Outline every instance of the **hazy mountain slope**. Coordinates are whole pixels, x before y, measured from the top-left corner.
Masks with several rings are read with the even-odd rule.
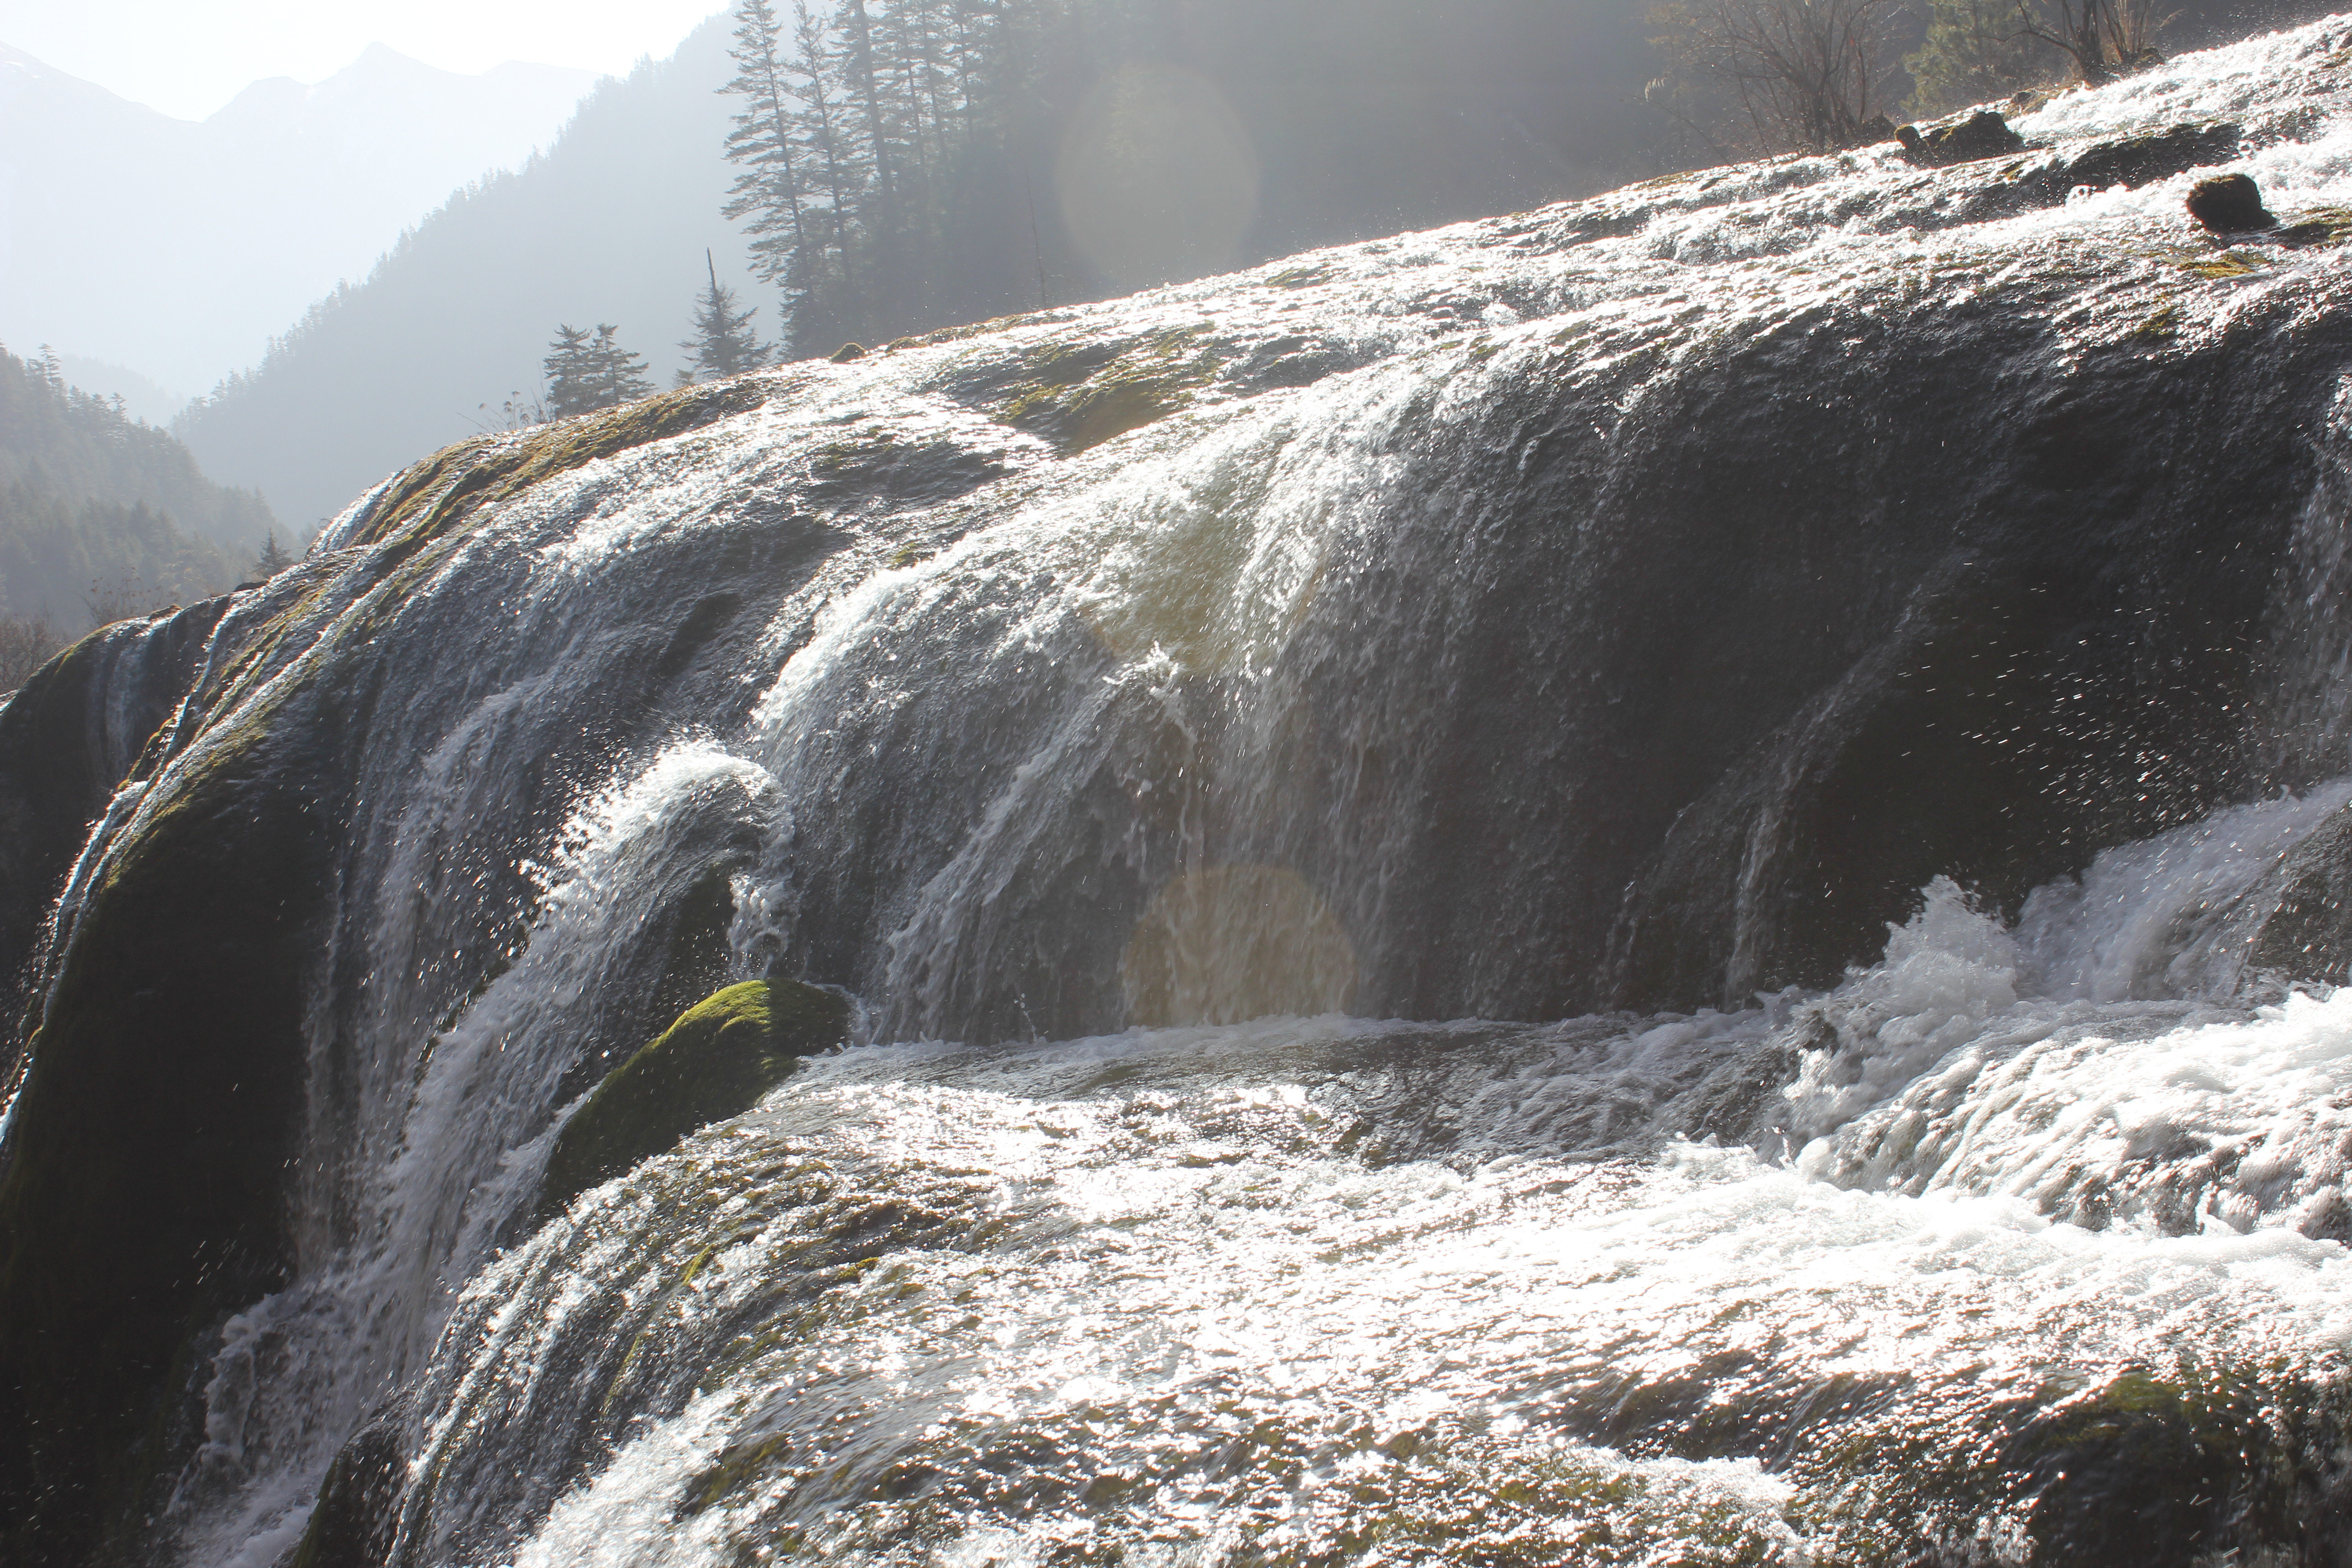
[[[68,388],[52,366],[0,352],[0,615],[46,616],[64,628],[82,623],[84,595],[102,581],[127,609],[169,599],[190,600],[234,585],[275,522],[266,504],[252,492],[226,489],[205,479],[187,448],[165,431],[139,422],[96,396]]]
[[[1015,121],[998,152],[958,167],[961,207],[943,277],[927,278],[881,335],[981,320],[1037,304],[1041,268],[1055,302],[1115,294],[1138,280],[1091,262],[1067,235],[1055,166],[1085,135],[1095,89],[1123,65],[1141,62],[1210,79],[1235,115],[1259,172],[1256,209],[1238,244],[1168,272],[1184,277],[1337,239],[1500,210],[1598,187],[1655,165],[1655,130],[1639,97],[1646,47],[1631,8],[1613,0],[1541,9],[1518,0],[1486,0],[1439,19],[1394,2],[1349,10],[1326,1],[1264,18],[1238,5],[1136,6],[1119,27],[1055,33],[1055,58],[1037,72],[1034,100],[989,109]],[[613,321],[660,374],[676,363],[706,244],[730,277],[743,241],[718,215],[731,174],[720,153],[733,101],[714,91],[730,78],[725,16],[691,35],[676,57],[593,94],[556,147],[515,176],[486,182],[418,226],[364,283],[321,302],[253,373],[235,378],[174,423],[211,471],[265,490],[281,515],[308,527],[417,455],[470,433],[482,405],[536,384],[540,358],[557,322]],[[781,328],[774,291],[750,288],[765,337]],[[826,351],[840,336],[800,346]]]
[[[73,354],[58,354],[58,363],[67,381],[76,388],[100,397],[121,400],[126,412],[133,418],[163,427],[187,403],[187,396],[173,395],[149,377],[128,366]]]
[[[720,153],[731,105],[715,90],[728,77],[724,18],[700,26],[672,58],[598,85],[550,153],[460,194],[401,239],[362,285],[339,291],[314,307],[252,374],[236,377],[174,423],[209,473],[263,489],[288,525],[305,535],[376,479],[421,454],[472,433],[479,405],[535,386],[545,345],[558,321],[619,323],[622,339],[667,376],[703,277],[706,246],[726,261],[740,246],[719,213],[730,174]],[[772,325],[772,306],[754,323]]]
[[[1528,206],[1675,167],[1684,155],[1670,118],[1644,100],[1643,85],[1660,68],[1636,0],[1470,0],[1438,9],[1413,0],[1094,0],[1026,8],[1012,84],[982,71],[976,132],[962,121],[936,175],[939,201],[870,216],[844,310],[802,308],[794,350],[803,355],[1034,308],[1109,296],[1139,283],[1215,272],[1312,246]],[[718,216],[730,178],[720,150],[734,101],[715,91],[730,75],[723,16],[698,29],[675,58],[599,89],[551,152],[517,174],[464,194],[417,226],[364,282],[323,301],[256,366],[174,422],[212,473],[263,489],[289,523],[308,530],[404,462],[473,432],[484,406],[533,387],[553,327],[610,321],[661,376],[675,364],[708,245],[728,280],[742,284],[743,238]],[[1206,89],[1246,171],[1234,218],[1212,244],[1174,197],[1185,161],[1207,157],[1196,124],[1117,121],[1104,111],[1123,79],[1143,89],[1171,80]],[[1149,145],[1097,189],[1072,176],[1118,124]],[[748,287],[766,338],[782,326],[776,290]]]
[[[129,366],[184,395],[258,358],[270,336],[341,279],[358,277],[401,231],[464,183],[520,161],[552,136],[593,79],[589,72],[511,63],[474,78],[447,73],[377,47],[315,87],[283,79],[257,82],[202,123],[173,120],[0,45],[0,189],[9,193],[0,232],[0,339],[26,349],[38,343]]]

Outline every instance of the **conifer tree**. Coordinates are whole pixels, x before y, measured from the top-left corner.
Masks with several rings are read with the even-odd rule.
[[[783,31],[771,0],[740,0],[730,52],[738,72],[722,91],[745,98],[745,107],[736,113],[725,146],[727,157],[739,167],[721,213],[730,219],[747,219],[754,276],[789,291],[795,259],[808,251],[808,232],[794,109],[791,102]]]
[[[747,101],[728,148],[739,169],[727,213],[745,225],[758,279],[782,291],[782,338],[793,353],[828,353],[845,341],[886,341],[920,326],[1003,311],[1033,297],[1024,279],[1045,273],[1048,259],[1028,211],[1039,188],[1049,190],[1067,107],[1120,61],[1148,57],[1160,43],[1169,0],[841,0],[830,6],[793,0],[787,38],[778,26],[784,0],[737,0],[734,90]]]
[[[2003,0],[1929,0],[1925,36],[1919,48],[1903,58],[1915,88],[1907,108],[1915,114],[1932,115],[2007,96],[2021,88],[2057,75],[2055,53],[2038,39],[2016,30],[2011,6]]]
[[[599,408],[614,406],[650,395],[655,389],[642,358],[621,348],[615,340],[616,327],[608,323],[597,326],[592,343],[592,383],[599,400],[593,405]]]
[[[292,566],[294,558],[278,543],[273,528],[268,531],[264,546],[258,553],[250,571],[254,580],[265,582]]]
[[[852,258],[853,235],[869,163],[856,146],[842,100],[834,54],[824,22],[812,14],[806,0],[795,0],[795,91],[803,105],[797,122],[802,141],[814,155],[815,174],[822,186],[821,226],[837,261],[837,271],[828,279],[826,259],[820,251],[805,268],[806,316],[819,322],[837,321],[848,328],[860,324],[853,303],[858,291],[859,275]]]
[[[604,405],[597,400],[591,335],[587,331],[561,323],[542,364],[546,384],[545,406],[551,419],[568,418]]]
[[[603,322],[592,332],[562,324],[542,364],[547,380],[545,405],[551,418],[564,418],[648,396],[654,389],[642,359],[617,345],[615,325]]]
[[[689,366],[678,374],[679,384],[728,377],[764,366],[770,362],[770,351],[759,342],[751,321],[757,310],[737,310],[733,289],[719,283],[716,277],[714,258],[706,251],[709,284],[697,301],[694,336],[679,344],[693,356]]]
[[[840,56],[845,78],[862,113],[862,131],[872,162],[884,216],[883,228],[896,228],[895,211],[898,196],[894,138],[883,108],[871,21],[865,0],[843,0],[838,19],[842,34]]]

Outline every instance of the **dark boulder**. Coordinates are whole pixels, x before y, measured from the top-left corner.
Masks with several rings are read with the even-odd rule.
[[[1929,227],[1991,221],[2034,208],[2061,205],[2078,186],[2100,191],[2118,184],[2132,188],[2203,166],[2223,163],[2238,155],[2243,132],[2241,126],[2229,122],[2183,123],[2158,131],[2092,143],[2066,155],[2046,152],[2024,164],[1990,172],[1930,218]]]
[[[2245,174],[2229,174],[2200,180],[2192,187],[2185,204],[2190,216],[2205,227],[2217,234],[2244,233],[2276,227],[2277,219],[2264,207],[2257,184]]]
[[[398,1521],[398,1505],[407,1476],[405,1437],[414,1415],[414,1396],[405,1390],[386,1402],[341,1447],[321,1483],[319,1497],[289,1568],[382,1568],[390,1559]]]
[[[2352,811],[2340,812],[2298,843],[2255,896],[2276,900],[2255,931],[2248,955],[2248,968],[2288,980],[2341,984],[2352,979]]]
[[[1990,110],[1978,110],[1966,119],[1923,129],[1916,125],[1902,126],[1895,133],[1909,161],[1924,166],[1937,167],[2013,153],[2024,150],[2025,142],[1999,112]]]
[[[316,753],[296,756],[261,724],[205,776],[181,785],[96,878],[32,1040],[0,1180],[0,1563],[81,1563],[107,1524],[158,1504],[174,1461],[168,1391],[223,1317],[285,1284],[292,1254],[283,1184],[302,1106],[306,938],[325,905],[328,824],[341,820],[341,802],[315,785]]]
[[[860,360],[866,356],[867,351],[864,346],[854,342],[843,344],[830,358],[830,362],[835,363],[845,363]]]
[[[35,994],[37,949],[49,912],[91,827],[159,729],[168,721],[194,680],[215,627],[230,605],[226,597],[145,620],[117,623],[97,631],[56,656],[11,696],[0,700],[0,1080],[6,1079],[29,1024],[22,1022]]]
[[[2165,130],[2095,145],[2063,165],[2050,183],[2062,199],[2065,191],[2080,185],[2100,191],[2117,184],[2133,188],[2198,167],[2225,163],[2238,155],[2242,132],[2236,123],[2179,124]]]
[[[660,1037],[611,1073],[560,1131],[549,1158],[538,1212],[543,1217],[553,1214],[579,1194],[673,1146],[698,1127],[739,1114],[796,1068],[800,1058],[841,1044],[848,1033],[848,1005],[839,995],[795,982],[751,982],[723,990],[687,1011]]]

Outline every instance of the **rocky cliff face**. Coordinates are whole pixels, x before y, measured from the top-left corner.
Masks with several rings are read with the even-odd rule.
[[[0,795],[12,858],[0,936],[30,1004],[0,1178],[0,1495],[26,1562],[289,1547],[336,1447],[424,1373],[459,1289],[529,1226],[549,1139],[569,1106],[697,999],[731,980],[800,977],[858,997],[862,1039],[1012,1042],[1325,1012],[1423,1021],[1744,1006],[1754,993],[1835,984],[1946,875],[2004,914],[2114,847],[2342,770],[2342,489],[2352,327],[2335,97],[2351,58],[2326,25],[2055,103],[2020,122],[2027,152],[1923,171],[1887,148],[1711,171],[1534,214],[1310,255],[1236,277],[906,342],[852,363],[802,365],[438,453],[363,498],[286,580],[73,649],[0,711]],[[2238,921],[2208,989],[2338,973],[2334,928],[2262,929],[2273,904],[2325,899],[2334,860],[2199,892]],[[2179,193],[2220,162],[2252,170],[2300,239],[2224,246],[2189,226]],[[599,1449],[592,1443],[441,1543],[514,1541]],[[1755,1059],[1734,1130],[1822,1043],[1791,1037]]]

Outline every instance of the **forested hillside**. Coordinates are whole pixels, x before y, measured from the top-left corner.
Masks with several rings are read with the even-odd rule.
[[[747,275],[749,234],[721,215],[736,173],[724,155],[731,121],[753,100],[719,91],[741,70],[728,56],[735,18],[714,16],[672,58],[599,88],[547,156],[461,194],[401,241],[366,281],[326,299],[273,346],[261,366],[220,386],[174,423],[211,473],[260,489],[303,532],[416,454],[469,435],[509,393],[531,393],[557,324],[611,322],[663,382],[681,361],[708,247],[758,314],[754,325],[792,354],[1119,292],[1166,277],[1196,276],[1281,253],[1598,190],[1659,166],[1659,121],[1643,109],[1641,6],[1620,0],[1475,0],[1437,7],[1414,0],[914,0],[864,5],[873,96],[851,45],[859,8],[841,9],[839,26],[778,13],[779,53],[821,59],[835,149],[808,219],[834,256],[831,277],[790,277],[767,246],[769,285]]]
[[[52,646],[100,620],[217,593],[235,584],[268,543],[275,521],[259,495],[219,487],[205,478],[188,449],[170,434],[131,418],[117,404],[69,388],[54,359],[22,359],[0,348],[0,618],[9,622],[7,642],[20,662],[38,624]],[[16,684],[7,669],[0,669],[0,691]]]
[[[318,303],[251,372],[230,379],[173,422],[211,473],[261,489],[302,534],[417,454],[541,411],[541,363],[559,326],[612,328],[615,350],[644,357],[656,384],[681,367],[709,251],[770,348],[793,358],[1234,268],[1306,248],[1530,206],[1683,167],[1777,148],[1748,129],[1735,91],[1670,46],[1678,28],[1717,26],[1747,0],[844,0],[821,5],[754,0],[698,27],[673,58],[598,88],[547,156],[461,193],[402,240],[368,279]],[[2009,22],[1990,0],[1838,0],[1871,28],[1871,112],[1925,113],[1903,59],[1924,42],[1939,93],[2008,81],[1986,57]],[[2181,12],[2158,41],[2243,31],[2305,8],[2307,0],[2248,0],[2260,13],[2210,0]],[[2027,50],[2011,66],[2030,75],[2055,66]]]
[[[751,230],[757,271],[790,301],[794,350],[803,353],[1208,273],[1294,251],[1601,189],[1660,167],[1664,122],[1643,105],[1644,23],[1640,5],[1477,0],[1443,6],[1402,0],[844,0],[831,18],[748,0],[734,30],[736,212]]]
[[[720,211],[729,178],[722,151],[730,106],[716,89],[727,79],[724,20],[704,24],[671,58],[598,84],[547,155],[466,188],[398,241],[362,282],[334,290],[276,341],[260,364],[218,386],[173,422],[210,475],[262,490],[290,531],[305,539],[369,485],[421,454],[471,435],[501,400],[537,387],[541,359],[558,322],[617,322],[629,347],[652,353],[665,381],[675,342],[687,334],[709,247],[725,272],[742,246]]]

